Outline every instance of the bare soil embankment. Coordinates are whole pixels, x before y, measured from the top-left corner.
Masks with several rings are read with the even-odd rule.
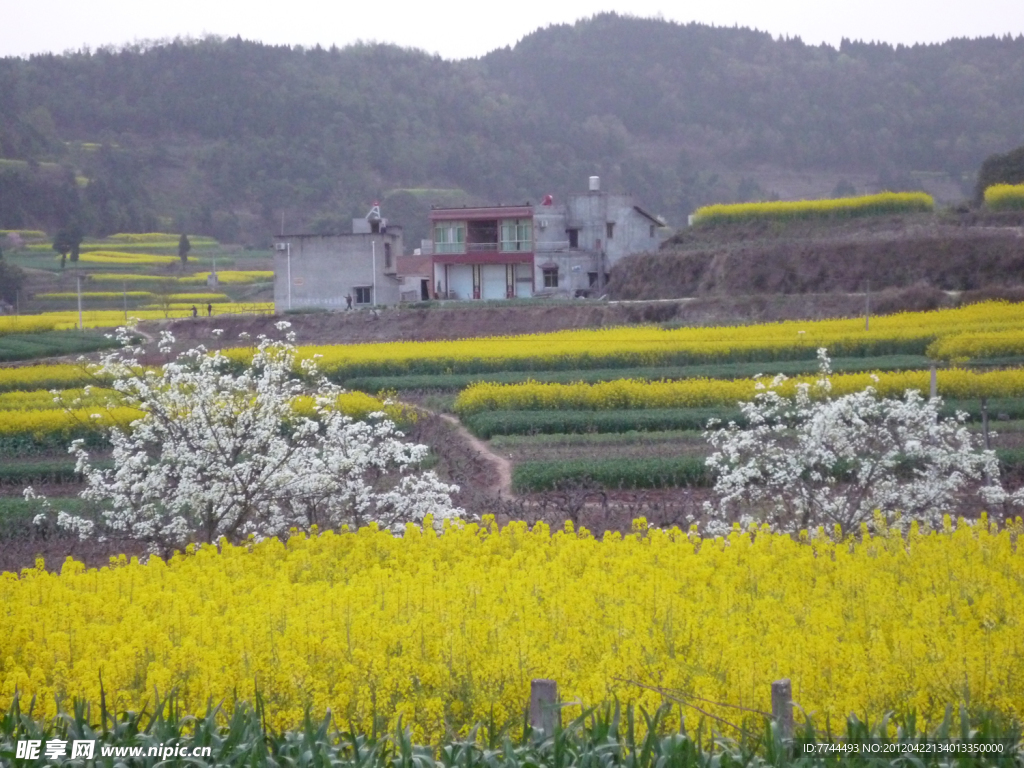
[[[840,222],[757,222],[688,228],[672,239],[657,253],[642,254],[623,260],[613,268],[608,289],[612,299],[660,299],[684,297],[862,292],[869,283],[872,291],[923,286],[944,291],[965,291],[1024,284],[1024,216],[1018,214],[947,213],[867,218]]]

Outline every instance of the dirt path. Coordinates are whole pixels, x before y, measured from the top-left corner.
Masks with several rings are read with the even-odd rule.
[[[493,466],[497,476],[497,482],[491,483],[488,489],[500,498],[507,499],[515,498],[512,492],[512,464],[507,458],[493,452],[487,444],[470,433],[454,415],[441,413],[439,417],[453,426],[458,434],[480,457]]]

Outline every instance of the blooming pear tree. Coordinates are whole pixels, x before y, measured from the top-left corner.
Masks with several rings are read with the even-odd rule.
[[[457,487],[442,483],[433,472],[418,469],[429,449],[406,441],[394,422],[381,412],[356,422],[337,408],[342,390],[321,375],[314,360],[303,360],[297,372],[293,333],[283,342],[260,337],[251,364],[244,366],[224,355],[199,346],[179,354],[159,369],[142,365],[142,348],[132,344],[127,329],[120,329],[121,348],[105,356],[94,373],[113,379],[119,405],[133,406],[144,413],[127,428],[112,428],[113,468],[97,468],[80,440],[70,446],[87,484],[80,497],[96,503],[103,514],[99,523],[59,512],[55,523],[84,537],[114,535],[146,541],[155,552],[197,542],[284,535],[289,529],[332,528],[374,523],[395,530],[431,515],[437,525],[462,513],[450,501]],[[160,350],[169,356],[175,339],[165,331],[158,342]],[[313,407],[297,408],[301,400]]]
[[[705,435],[715,450],[706,462],[717,474],[715,487],[719,503],[704,505],[709,516],[722,520],[744,515],[765,520],[780,530],[793,532],[818,525],[839,526],[845,531],[871,521],[880,512],[890,524],[918,520],[937,526],[962,493],[977,491],[987,503],[1002,503],[1009,498],[999,483],[999,465],[993,450],[983,450],[966,425],[966,413],[944,419],[940,417],[941,398],[926,399],[920,392],[908,390],[902,399],[882,399],[871,386],[862,391],[837,397],[831,396],[830,362],[825,349],[819,349],[820,377],[815,383],[798,384],[794,398],[783,397],[776,389],[786,378],[780,375],[767,384],[759,382],[754,401],[739,404],[748,426],[710,424]]]

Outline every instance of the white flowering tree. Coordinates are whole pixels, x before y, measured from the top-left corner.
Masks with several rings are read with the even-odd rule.
[[[938,525],[944,514],[953,511],[959,494],[977,490],[987,503],[1001,503],[1008,498],[999,483],[999,464],[993,451],[980,449],[979,440],[966,426],[966,413],[945,419],[940,417],[941,398],[928,399],[911,389],[900,399],[880,398],[873,388],[841,396],[831,395],[830,368],[826,350],[818,350],[821,374],[817,382],[798,384],[794,398],[783,397],[777,390],[786,377],[778,376],[768,384],[760,383],[754,401],[739,404],[748,426],[710,424],[706,435],[715,450],[706,462],[717,474],[715,487],[719,503],[704,505],[711,518],[724,521],[742,514],[768,521],[779,530],[794,531],[820,525],[840,525],[844,531],[872,521],[876,512],[885,516],[889,524],[918,520]]]
[[[96,468],[80,440],[70,446],[87,486],[80,495],[103,509],[101,524],[59,512],[55,523],[84,537],[114,535],[146,541],[153,550],[165,550],[189,543],[281,535],[293,527],[308,531],[314,524],[323,529],[374,523],[395,530],[431,515],[437,524],[462,513],[450,501],[456,487],[441,482],[433,472],[418,469],[429,449],[402,440],[403,434],[383,412],[358,421],[341,414],[336,402],[343,391],[320,375],[314,361],[303,361],[297,375],[294,335],[281,342],[261,337],[248,366],[200,346],[180,354],[157,370],[141,365],[142,348],[132,345],[126,329],[121,329],[122,348],[105,356],[94,372],[113,379],[119,405],[131,405],[145,413],[127,428],[112,428],[113,469]],[[165,332],[158,343],[162,352],[169,355],[174,338]],[[295,407],[304,395],[305,408]]]

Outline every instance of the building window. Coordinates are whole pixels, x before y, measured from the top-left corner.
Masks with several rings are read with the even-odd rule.
[[[593,287],[597,286],[598,278],[598,272],[588,272],[589,287]],[[604,275],[604,285],[608,284],[610,280],[610,274],[606,272]]]
[[[373,289],[369,286],[364,287],[355,287],[355,304],[371,304],[373,300],[372,293]]]
[[[579,229],[568,229],[567,232],[568,238],[569,248],[574,249],[579,248]]]
[[[553,267],[551,268],[545,268],[542,270],[543,274],[544,288],[558,288],[558,267]]]
[[[614,223],[609,221],[606,225],[606,239],[609,240],[613,239],[614,235]]]
[[[651,224],[649,228],[649,236],[650,238],[654,238],[656,233],[656,229],[655,225]]]
[[[532,219],[519,219],[517,220],[505,220],[501,222],[501,235],[500,250],[503,252],[532,251]]]
[[[464,222],[439,222],[434,225],[434,253],[441,254],[464,253],[466,228]]]
[[[384,246],[384,263],[385,269],[390,269],[392,266],[392,251],[391,244],[385,241]]]

